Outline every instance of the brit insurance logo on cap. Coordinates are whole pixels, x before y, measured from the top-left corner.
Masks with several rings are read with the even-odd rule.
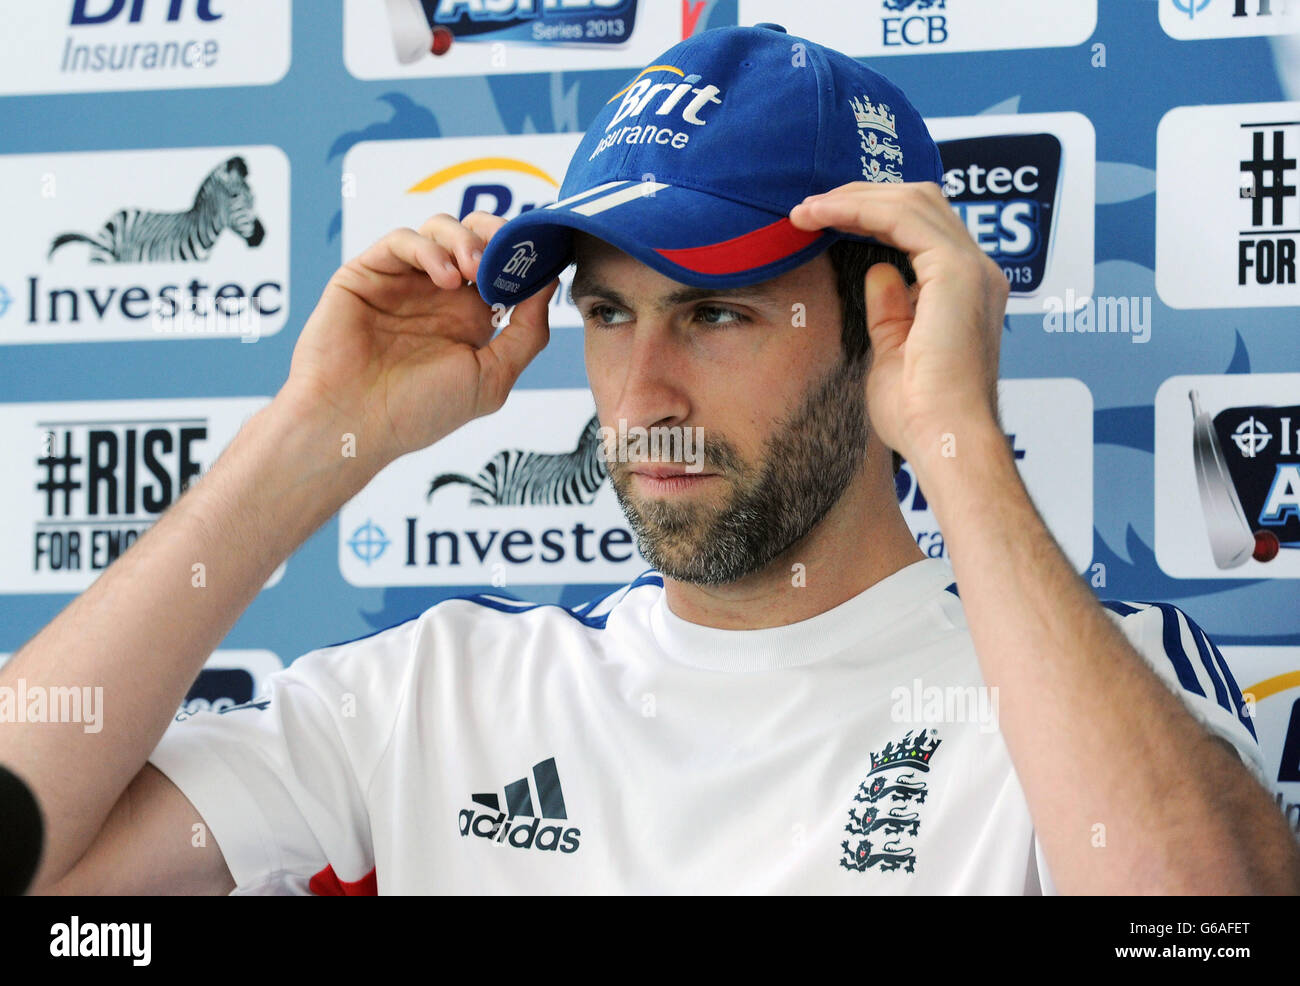
[[[663,47],[691,34],[700,19],[699,5],[640,0],[477,0],[346,0],[344,7],[344,61],[351,74],[362,79],[426,76],[484,75],[600,68],[628,68],[641,63]]]
[[[574,228],[610,243],[668,277],[698,287],[725,288],[765,281],[806,263],[844,233],[798,230],[788,221],[788,212],[806,196],[854,181],[943,181],[939,153],[922,119],[900,90],[878,73],[847,56],[787,33],[777,24],[707,30],[669,49],[612,94],[586,133],[566,173],[559,201],[511,220],[492,239],[481,262],[480,294],[490,303],[514,304],[545,286],[571,262]]]
[[[462,221],[470,212],[480,211],[509,220],[555,200],[565,171],[583,134],[579,133],[540,134],[363,141],[348,149],[343,164],[341,259],[353,258],[395,226],[417,228],[431,217],[444,212]],[[550,329],[581,328],[583,320],[576,307],[568,302],[569,273],[565,272],[548,308]]]
[[[1097,23],[1098,0],[865,0],[793,3],[788,0],[739,0],[738,19],[742,24],[779,17],[790,31],[831,46],[853,57],[965,51],[1021,49],[1080,45],[1092,36]]]

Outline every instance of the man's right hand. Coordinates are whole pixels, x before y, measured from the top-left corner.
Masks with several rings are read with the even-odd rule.
[[[356,436],[358,456],[381,467],[397,457],[433,444],[470,420],[499,410],[523,369],[549,341],[548,306],[559,280],[514,307],[503,330],[507,312],[484,303],[475,284],[479,273],[477,255],[506,220],[475,211],[459,222],[445,212],[429,219],[418,229],[395,229],[335,272],[299,336],[283,395],[306,415],[326,408]]]
[[[80,723],[25,723],[0,725],[0,762],[28,782],[45,816],[45,852],[33,886],[37,892],[155,892],[161,888],[228,893],[234,881],[218,846],[197,853],[188,840],[199,814],[178,788],[147,762],[201,668],[279,564],[391,460],[437,441],[472,419],[499,409],[522,371],[548,340],[548,303],[559,281],[514,308],[509,323],[482,300],[475,285],[479,251],[505,221],[474,212],[462,224],[448,215],[435,216],[420,228],[393,231],[334,273],[298,339],[288,380],[270,404],[251,417],[211,468],[86,590],[0,669],[0,682],[102,688],[102,731],[89,735]],[[355,434],[355,458],[340,457],[339,434]],[[191,578],[198,561],[208,573],[201,588]]]

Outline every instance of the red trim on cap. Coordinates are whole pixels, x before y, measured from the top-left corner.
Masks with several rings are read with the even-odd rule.
[[[788,218],[784,217],[770,224],[725,241],[697,247],[677,249],[657,249],[656,252],[671,262],[700,274],[723,275],[755,269],[783,259],[806,247],[823,235],[823,230],[806,231],[798,229],[791,224]]]
[[[356,882],[341,881],[330,864],[310,878],[309,889],[314,895],[331,896],[377,896],[376,870],[372,868],[366,875]]]

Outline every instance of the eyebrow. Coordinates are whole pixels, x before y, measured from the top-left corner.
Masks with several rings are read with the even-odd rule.
[[[706,298],[769,298],[778,291],[769,281],[728,289],[718,289],[683,286],[661,297],[655,307],[660,314],[675,307]],[[631,304],[616,290],[599,282],[589,274],[579,270],[575,275],[568,293],[568,302],[575,305],[575,299],[585,297],[597,297],[602,298],[621,308],[632,309]]]

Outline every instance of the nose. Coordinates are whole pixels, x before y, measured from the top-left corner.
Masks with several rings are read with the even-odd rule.
[[[610,395],[610,409],[615,423],[624,418],[629,428],[683,425],[691,409],[686,386],[690,373],[684,345],[666,319],[649,319],[642,316],[635,327],[604,347],[597,372],[604,373],[606,393]]]

